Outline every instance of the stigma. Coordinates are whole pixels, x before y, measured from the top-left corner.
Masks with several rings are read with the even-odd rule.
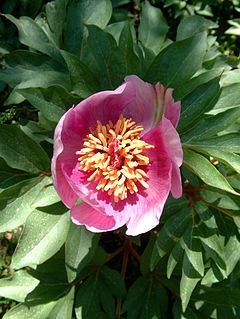
[[[81,156],[78,158],[79,164],[78,169],[90,174],[86,181],[90,182],[94,180],[98,182],[96,189],[105,192],[114,199],[116,203],[127,198],[131,194],[138,192],[140,186],[146,189],[150,186],[147,184],[148,176],[146,170],[149,165],[151,165],[149,157],[144,153],[145,149],[153,148],[155,147],[141,139],[140,135],[144,128],[142,125],[137,125],[131,118],[125,119],[122,114],[114,125],[110,120],[105,126],[99,121],[97,121],[95,128],[91,128],[89,134],[85,137],[82,149],[75,153]]]

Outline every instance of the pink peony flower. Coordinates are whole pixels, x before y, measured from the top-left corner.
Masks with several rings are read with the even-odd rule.
[[[178,123],[180,112],[180,102],[174,102],[172,95],[172,89],[166,89],[160,84],[153,85],[144,82],[135,75],[125,77],[125,83],[113,91],[105,91],[94,94],[66,112],[60,120],[55,130],[54,143],[54,153],[52,161],[52,174],[55,187],[64,204],[71,209],[71,217],[73,222],[80,225],[85,225],[90,231],[97,232],[109,231],[127,225],[127,235],[137,235],[148,231],[158,225],[163,208],[170,191],[175,198],[179,198],[182,194],[180,167],[183,159],[183,155],[179,136],[175,128]],[[78,201],[79,197],[84,202]]]

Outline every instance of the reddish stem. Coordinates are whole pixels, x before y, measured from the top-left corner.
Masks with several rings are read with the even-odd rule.
[[[131,250],[131,245],[130,241],[126,238],[123,247],[124,251],[121,270],[121,275],[124,279],[125,278],[127,267],[128,260],[129,254],[129,253]],[[116,317],[119,318],[120,318],[121,314],[121,309],[122,299],[120,298],[117,299],[116,312]]]
[[[112,259],[124,250],[124,246],[119,247],[117,250],[116,250],[108,257],[108,261],[110,261]]]

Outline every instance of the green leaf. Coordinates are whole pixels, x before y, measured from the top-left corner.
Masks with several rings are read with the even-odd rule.
[[[200,74],[193,77],[189,80],[183,83],[174,90],[173,93],[175,100],[182,100],[188,95],[200,86],[208,82],[211,83],[210,81],[216,79],[220,77],[224,70],[224,67],[220,67],[206,71],[205,71]]]
[[[67,295],[60,299],[58,301],[54,307],[51,311],[46,319],[68,319],[72,319],[73,307],[74,299],[75,287],[72,287],[72,288]]]
[[[147,276],[150,273],[151,269],[151,258],[153,249],[155,244],[156,238],[157,238],[155,233],[151,233],[148,243],[142,255],[141,254],[140,269],[143,276]]]
[[[216,148],[219,150],[223,150],[229,152],[231,152],[240,153],[240,138],[239,134],[235,133],[231,133],[225,135],[217,136],[213,138],[207,138],[203,140],[194,140],[190,142],[192,148],[193,147],[197,147],[205,149],[206,148]]]
[[[72,288],[67,295],[57,300],[58,301],[53,301],[43,304],[34,305],[34,303],[28,303],[20,304],[14,307],[4,315],[4,319],[21,319],[25,318],[38,319],[63,319],[61,318],[68,319],[72,319],[72,311],[74,295],[74,288]]]
[[[201,279],[200,277],[198,278],[190,278],[191,272],[190,268],[188,271],[189,271],[187,275],[185,273],[183,269],[180,285],[180,292],[182,305],[183,311],[185,311],[188,305],[191,295],[195,288],[197,284]],[[188,268],[186,263],[185,260],[186,256],[185,255],[184,262],[185,268]]]
[[[16,272],[15,271],[12,277],[8,278],[4,278],[0,279],[0,295],[3,297],[13,299],[19,302],[23,302],[28,294],[35,289],[38,284],[39,284],[39,280],[36,279],[30,275],[24,270],[20,270]]]
[[[115,318],[115,301],[112,295],[105,285],[106,284],[102,284],[99,288],[99,295],[103,310],[104,310],[106,314],[106,318]]]
[[[192,148],[197,150],[197,151],[208,155],[213,157],[213,158],[218,160],[228,166],[234,170],[238,173],[240,173],[240,156],[231,152],[223,150],[224,149],[218,149],[214,147],[208,147],[204,146],[206,147],[192,147]]]
[[[83,226],[78,226],[72,223],[71,223],[67,237],[65,246],[66,268],[68,274],[68,278],[69,282],[71,282],[76,279],[77,276],[86,265],[88,265],[94,256],[94,254],[98,240],[97,236],[90,232]]]
[[[86,29],[85,25],[93,24],[103,29],[107,24],[110,18],[112,13],[112,8],[110,0],[70,0],[68,4],[68,9],[66,19],[66,24],[64,36],[65,42],[65,50],[80,56],[81,51],[84,39],[86,36]]]
[[[240,248],[240,243],[236,235],[235,235],[231,237],[230,238],[225,247],[225,255],[227,266],[227,275],[229,276],[232,272],[237,264],[239,262],[240,258],[239,254],[236,254],[237,250],[238,252]]]
[[[96,77],[84,62],[82,62],[79,58],[72,54],[66,51],[61,50],[61,53],[68,67],[71,81],[72,83],[74,93],[78,94],[82,97],[86,97],[92,94],[101,89],[101,85]]]
[[[178,131],[181,133],[187,130],[196,124],[204,113],[212,108],[216,102],[217,99],[220,92],[219,79],[220,78],[216,78],[202,85],[198,86],[195,90],[185,97],[181,103],[182,107],[182,110],[179,124],[178,125]]]
[[[197,153],[190,150],[184,149],[184,165],[185,165],[198,176],[201,178],[204,183],[213,187],[218,188],[236,195],[238,195],[230,185],[226,179],[215,167],[208,159]]]
[[[36,208],[39,207],[43,207],[51,205],[56,203],[60,201],[60,199],[52,183],[52,179],[50,178],[46,179],[45,177],[46,181],[46,184],[36,197],[32,203],[32,207]],[[49,179],[49,183],[47,185],[47,183]]]
[[[111,34],[114,38],[118,45],[119,43],[119,39],[122,32],[125,26],[129,24],[129,21],[125,20],[126,21],[121,21],[109,24],[109,26],[108,24],[104,30],[105,31]]]
[[[126,291],[124,279],[123,278],[118,271],[111,269],[105,266],[103,266],[101,271],[101,275],[108,289],[112,294],[113,295],[119,298],[124,299],[126,295]]]
[[[28,271],[32,276],[39,280],[40,280],[41,284],[53,284],[57,283],[57,284],[61,283],[66,284],[68,281],[67,274],[65,266],[65,255],[64,246],[62,246],[60,250],[49,259],[37,266],[35,269],[29,268]]]
[[[0,189],[3,188],[3,189],[8,187],[10,186],[12,186],[7,184],[7,180],[13,178],[13,177],[18,178],[21,180],[24,179],[24,175],[28,178],[29,178],[29,176],[28,174],[21,174],[24,172],[10,168],[3,159],[3,158],[0,157]]]
[[[89,277],[80,287],[76,296],[75,309],[75,311],[77,319],[87,318],[92,319],[96,318],[98,313],[102,311],[101,310],[100,304],[101,302],[98,295],[98,290],[100,285],[99,272],[96,272],[90,276]]]
[[[171,44],[159,53],[154,60],[144,77],[145,80],[152,83],[160,82],[167,87],[171,87],[175,88],[179,86],[184,82],[190,79],[194,74],[194,73],[200,69],[202,64],[203,58],[206,52],[207,45],[206,34],[204,33],[200,33],[190,38],[180,41],[175,42]]]
[[[89,276],[87,280],[81,285],[77,294],[76,299],[75,309],[77,318],[97,318],[103,316],[102,310],[103,308],[107,315],[107,318],[114,318],[115,306],[115,302],[113,296],[119,297],[121,298],[125,296],[126,292],[123,280],[121,276],[118,272],[107,267],[101,267],[103,268],[96,271],[96,272]]]
[[[19,226],[24,224],[27,218],[30,214],[39,204],[39,196],[43,200],[46,194],[44,189],[52,182],[51,178],[45,177],[36,177],[34,178],[25,180],[18,183],[4,190],[0,194],[0,213],[1,219],[0,226],[0,232],[4,232],[15,228]],[[45,201],[49,200],[49,203],[51,203],[51,199],[46,199],[45,197]]]
[[[181,138],[182,142],[186,142],[186,143],[197,140],[208,139],[213,137],[217,135],[227,129],[230,125],[234,124],[239,117],[240,115],[240,108],[234,108],[218,114],[216,115],[203,116],[195,126],[186,132],[186,133],[181,135]]]
[[[64,0],[55,0],[57,1],[53,1],[46,3],[46,13],[47,21],[51,30],[55,36],[56,40],[56,44],[60,47],[62,46],[62,34],[64,26],[64,22],[66,17],[66,6],[67,2]]]
[[[183,236],[182,245],[183,250],[185,251],[183,260],[182,271],[182,275],[180,283],[180,293],[183,311],[185,311],[189,302],[192,293],[197,284],[202,278],[204,274],[204,266],[202,253],[201,248],[201,243],[198,239],[194,237],[195,233],[195,225],[190,225],[192,226],[188,227]]]
[[[177,265],[179,265],[182,261],[184,254],[182,242],[182,237],[175,245],[172,250],[169,256],[167,264],[167,277],[169,280],[171,276]]]
[[[29,307],[29,304],[18,304],[18,305],[14,307],[4,315],[3,319],[21,319],[25,318],[38,319],[45,319],[49,318],[50,319],[48,316],[51,312],[57,302],[56,301],[52,301],[52,302],[44,304],[45,305],[40,305]]]
[[[213,214],[209,211],[205,205],[197,201],[195,204],[196,213],[197,212],[200,219],[204,224],[201,223],[198,228],[198,235],[203,247],[210,257],[211,257],[221,274],[221,276],[226,278],[226,261],[224,251],[224,238],[219,235],[218,226],[215,219]]]
[[[0,143],[0,157],[2,157],[10,167],[21,170],[31,173],[37,174],[37,173],[49,171],[50,167],[50,161],[48,156],[39,144],[38,144],[22,132],[18,126],[12,125],[6,125],[2,124],[0,127],[0,134],[1,138]]]
[[[41,28],[36,22],[29,17],[25,16],[20,17],[20,19],[17,19],[10,14],[6,14],[5,17],[13,23],[15,24],[18,29],[19,33],[19,41],[23,44],[29,46],[29,47],[45,54],[60,62],[63,62],[59,49],[56,48],[56,44],[51,42],[51,38],[49,38],[47,34]]]
[[[204,266],[201,248],[201,244],[195,233],[197,225],[190,225],[183,235],[182,245],[185,252],[185,254],[183,264],[183,270],[186,275],[194,275],[198,277],[202,277],[204,274]]]
[[[226,263],[224,253],[224,237],[219,233],[218,226],[213,213],[205,204],[191,198],[191,188],[189,191],[189,201],[193,203],[184,208],[175,210],[175,214],[168,218],[165,224],[162,228],[155,243],[152,254],[151,267],[157,270],[164,260],[159,260],[168,253],[169,256],[167,266],[167,278],[171,276],[176,266],[178,266],[174,274],[176,277],[182,269],[182,274],[180,284],[180,293],[183,310],[186,310],[192,294],[201,280],[206,281],[207,273],[205,276],[206,258],[208,259],[208,265],[211,261],[213,271],[217,276],[216,282],[226,278]]]
[[[20,88],[39,87],[45,88],[54,85],[59,85],[69,90],[70,88],[70,80],[65,67],[59,63],[44,55],[27,51],[16,51],[5,56],[6,68],[0,70],[0,75],[2,80],[6,82],[9,86],[16,89]],[[17,93],[14,89],[5,103],[6,104],[20,103],[24,100],[23,96]]]
[[[178,27],[177,32],[177,40],[183,40],[187,38],[195,35],[200,32],[206,31],[209,29],[213,28],[217,28],[217,24],[200,16],[194,15],[186,18],[182,20],[181,21]]]
[[[42,263],[55,254],[62,246],[66,239],[70,222],[69,213],[64,213],[66,209],[58,204],[47,207],[46,211],[35,210],[28,218],[16,249],[12,258],[12,262],[11,266],[16,269],[18,269],[27,266],[34,266]]]
[[[154,278],[154,275],[146,277],[139,277],[136,281],[130,288],[123,306],[123,311],[128,313],[127,318],[132,319],[144,319],[161,318],[165,318],[167,313],[168,301],[168,297],[166,292],[157,278],[158,277]]]
[[[168,220],[162,229],[156,240],[155,245],[153,249],[151,261],[151,269],[153,270],[162,257],[172,249],[177,241],[180,240],[180,239],[184,232],[186,227],[188,226],[191,219],[191,215],[186,211],[186,207],[185,209],[180,210],[177,214],[168,219]]]
[[[125,61],[121,51],[117,46],[116,42],[112,36],[108,33],[102,30],[95,26],[91,25],[92,26],[88,26],[89,35],[87,44],[88,46],[88,50],[85,55],[85,63],[90,65],[90,68],[97,78],[101,80],[101,85],[102,89],[115,89],[118,85],[122,83],[123,79],[126,74],[126,61]]]
[[[231,108],[239,108],[240,106],[240,83],[233,83],[233,84],[223,87],[222,90],[221,94],[216,104],[210,114],[217,114],[217,113],[225,111]]]
[[[156,54],[158,54],[165,40],[168,30],[168,26],[166,21],[160,9],[154,7],[146,0],[142,4],[142,9],[140,17],[140,22],[138,32],[139,36],[139,40],[145,47],[150,49]]]
[[[196,307],[198,310],[198,318],[210,318],[212,313],[216,314],[215,318],[222,319],[228,318],[229,319],[234,319],[239,317],[240,313],[239,299],[240,297],[240,290],[236,288],[232,289],[228,287],[212,288],[204,287],[200,293],[195,293],[192,299],[196,304],[199,303],[201,307]]]
[[[141,68],[141,63],[139,58],[134,51],[134,42],[132,33],[132,28],[130,24],[126,24],[123,29],[120,35],[119,42],[119,48],[121,49],[123,57],[124,57],[126,66],[126,74],[128,74],[141,75],[142,71]]]
[[[57,86],[52,86],[47,88],[32,88],[18,89],[17,92],[21,94],[25,98],[49,120],[53,122],[58,122],[61,117],[64,113],[64,112],[75,104],[79,102],[79,98],[72,95],[67,92],[63,87]]]
[[[40,304],[44,304],[54,300],[58,299],[64,295],[69,291],[69,284],[67,283],[39,283],[39,285],[32,291],[28,294],[26,298],[26,302],[31,304],[31,306]]]

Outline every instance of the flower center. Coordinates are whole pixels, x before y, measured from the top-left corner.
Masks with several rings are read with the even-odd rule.
[[[143,141],[139,135],[143,130],[143,126],[137,124],[130,119],[125,119],[122,114],[114,126],[110,120],[107,125],[103,125],[98,121],[94,130],[90,128],[90,133],[85,137],[82,150],[75,152],[80,156],[78,160],[80,164],[78,169],[91,174],[87,180],[90,181],[94,180],[98,181],[97,190],[105,191],[108,195],[113,196],[115,202],[126,199],[129,193],[132,194],[138,191],[139,184],[145,188],[149,187],[147,182],[148,176],[145,170],[150,164],[149,157],[143,154],[145,149],[153,148],[154,146]]]

